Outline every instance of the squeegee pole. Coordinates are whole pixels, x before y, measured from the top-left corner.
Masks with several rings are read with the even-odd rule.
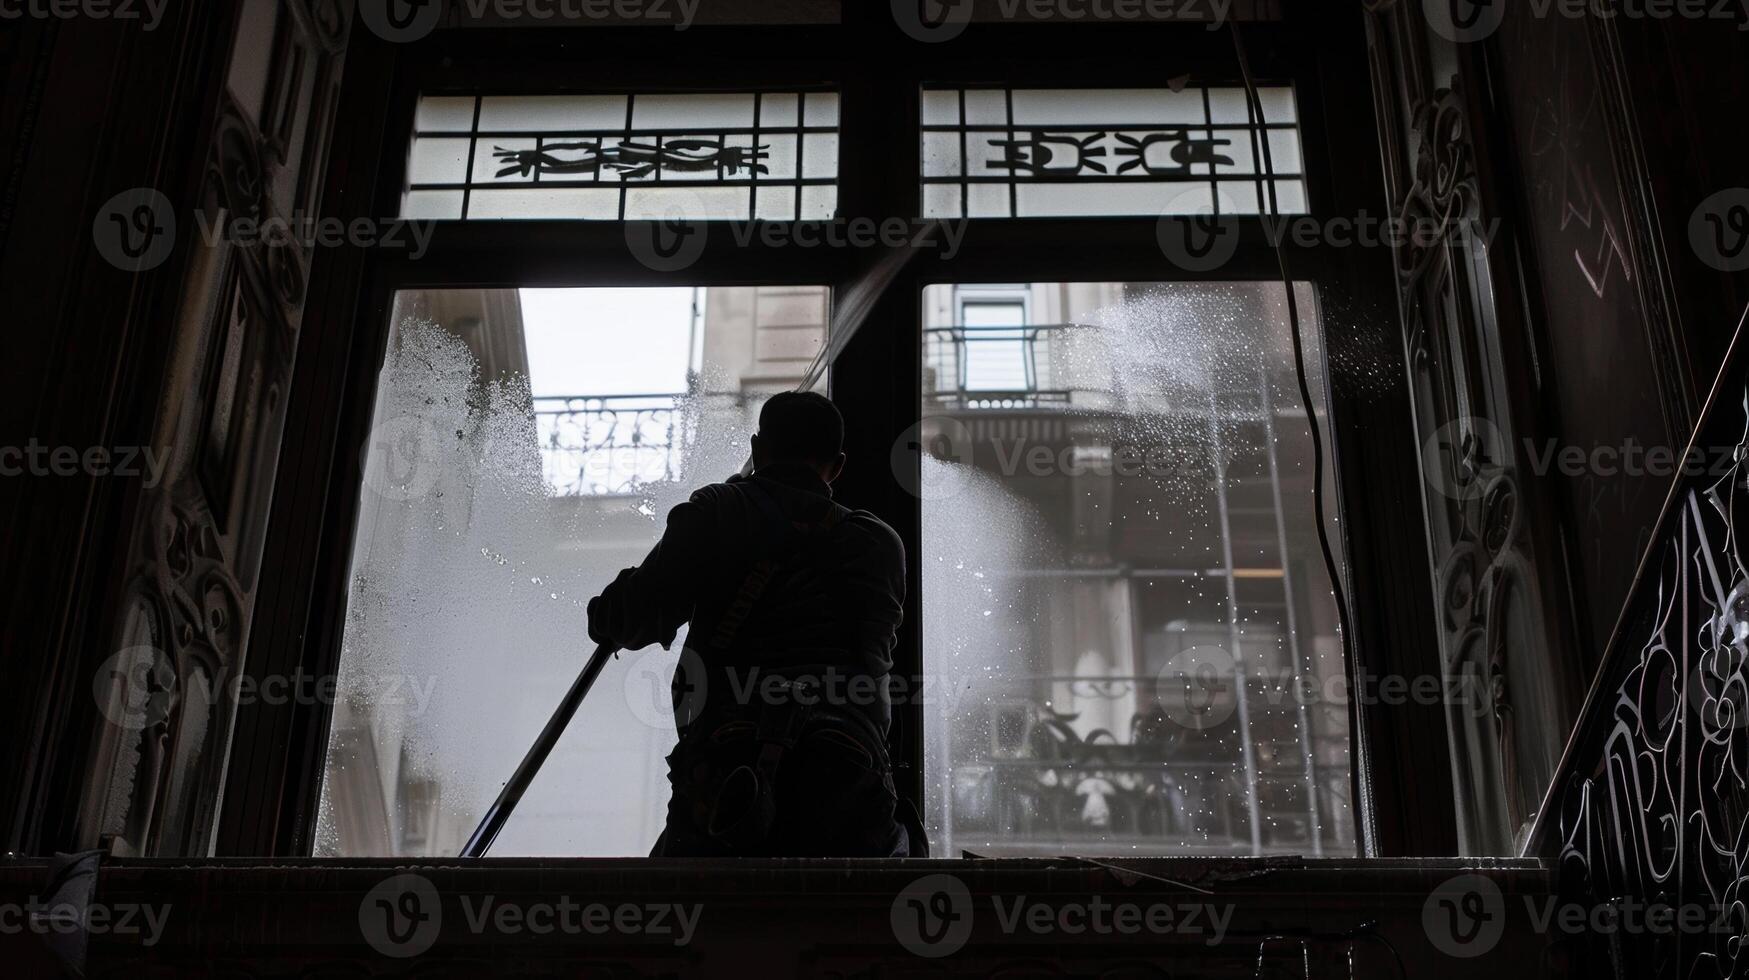
[[[462,852],[462,857],[482,857],[491,846],[573,717],[598,676],[616,652],[612,645],[598,646],[523,759],[483,818]]]

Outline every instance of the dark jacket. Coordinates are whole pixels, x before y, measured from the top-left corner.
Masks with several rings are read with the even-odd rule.
[[[657,642],[668,648],[681,625],[691,623],[686,646],[708,669],[703,712],[694,704],[682,715],[677,692],[677,723],[683,728],[705,713],[730,707],[771,674],[817,679],[824,674],[884,735],[891,717],[887,681],[905,597],[904,546],[892,528],[867,511],[850,511],[832,502],[830,487],[806,466],[773,463],[751,476],[704,487],[670,511],[664,536],[637,567],[624,570],[588,607],[590,638],[634,650]],[[750,591],[749,574],[756,574],[761,584]],[[730,612],[739,599],[742,614]]]

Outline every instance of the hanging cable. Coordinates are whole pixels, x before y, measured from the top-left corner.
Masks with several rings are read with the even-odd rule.
[[[1331,585],[1346,663],[1352,667],[1356,662],[1349,647],[1352,634],[1346,593],[1342,583],[1342,575],[1330,543],[1324,497],[1324,462],[1323,439],[1308,378],[1296,289],[1289,272],[1284,247],[1279,237],[1273,246],[1286,296],[1297,381],[1312,441],[1314,474],[1313,496],[1318,540]],[[1227,25],[1231,34],[1251,113],[1261,134],[1257,141],[1262,150],[1270,214],[1280,215],[1269,135],[1260,96],[1237,23],[1229,19]],[[1357,760],[1355,768],[1356,791],[1364,795],[1366,791]]]

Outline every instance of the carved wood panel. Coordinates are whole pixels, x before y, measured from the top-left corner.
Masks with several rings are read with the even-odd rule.
[[[1564,596],[1558,517],[1545,489],[1530,475],[1520,450],[1541,428],[1527,365],[1535,363],[1535,350],[1515,305],[1511,243],[1500,238],[1505,212],[1484,183],[1496,175],[1479,156],[1472,78],[1457,47],[1428,29],[1423,4],[1384,0],[1368,4],[1370,41],[1392,208],[1403,223],[1433,233],[1412,236],[1397,253],[1398,285],[1423,475],[1423,494],[1440,629],[1439,641],[1461,849],[1473,855],[1517,852],[1550,780],[1573,715],[1579,675],[1560,613]]]
[[[292,229],[320,214],[322,176],[351,9],[348,0],[248,0],[232,45],[229,81],[211,132],[205,171],[186,226],[201,238],[192,247],[178,305],[176,339],[154,425],[154,444],[173,448],[163,480],[143,492],[126,558],[126,599],[97,692],[104,710],[78,823],[81,843],[127,854],[200,855],[208,853],[238,697],[234,692],[249,634],[253,596],[311,257],[311,243],[278,228],[260,236],[209,233],[275,217]]]

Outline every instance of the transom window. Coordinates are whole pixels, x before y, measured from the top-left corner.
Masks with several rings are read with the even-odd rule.
[[[925,217],[1030,217],[1112,215],[1305,213],[1307,207],[1293,89],[1284,86],[1259,89],[1263,118],[1259,119],[1243,88],[1188,86],[1154,89],[1039,89],[971,88],[929,89],[922,94],[922,154]]]
[[[611,220],[672,218],[797,220],[830,218],[836,210],[839,96],[834,92],[785,92],[424,97],[419,102],[409,160],[404,216],[433,219],[514,219],[557,218]]]

